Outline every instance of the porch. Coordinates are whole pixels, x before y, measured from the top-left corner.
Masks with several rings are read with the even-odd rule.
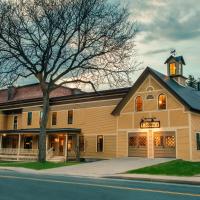
[[[0,160],[16,160],[20,161],[25,160],[37,160],[39,151],[38,147],[39,135],[39,130],[28,133],[18,129],[19,133],[9,131],[5,133],[0,133]],[[79,132],[65,132],[62,128],[62,132],[60,131],[55,132],[52,129],[47,131],[46,142],[46,160],[60,161],[73,160],[79,158]]]

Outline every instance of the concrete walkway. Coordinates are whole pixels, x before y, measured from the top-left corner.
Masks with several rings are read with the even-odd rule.
[[[129,170],[136,169],[153,165],[169,161],[173,160],[172,159],[160,158],[156,159],[136,158],[132,158],[128,157],[130,158],[125,158],[106,160],[88,163],[84,163],[84,164],[70,166],[57,168],[45,170],[45,173],[58,174],[67,175],[84,176],[97,177],[101,177],[108,176],[120,173],[123,173]]]

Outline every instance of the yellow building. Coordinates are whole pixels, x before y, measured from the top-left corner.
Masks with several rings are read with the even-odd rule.
[[[142,74],[131,88],[123,88],[97,92],[99,93],[86,93],[76,89],[72,89],[64,87],[59,88],[51,94],[50,103],[50,109],[46,140],[47,148],[47,159],[68,159],[75,158],[79,152],[82,158],[109,158],[134,156],[151,158],[166,157],[195,161],[200,161],[200,91],[186,86],[186,79],[183,75],[183,66],[185,63],[182,56],[176,57],[170,56],[166,62],[168,73],[167,75],[162,74],[150,68],[146,68]],[[0,159],[10,159],[25,160],[37,159],[38,149],[39,126],[40,118],[42,114],[42,96],[38,84],[35,84],[16,88],[12,87],[0,91]]]

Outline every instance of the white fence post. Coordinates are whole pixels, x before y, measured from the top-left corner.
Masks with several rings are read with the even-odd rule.
[[[20,151],[21,141],[21,135],[19,133],[18,137],[19,135],[18,140],[18,147],[17,160],[19,160]]]

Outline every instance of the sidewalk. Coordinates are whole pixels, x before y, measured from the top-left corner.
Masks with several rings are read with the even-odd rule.
[[[118,179],[133,180],[139,180],[155,182],[175,183],[179,184],[183,184],[198,185],[200,186],[200,176],[187,177],[181,176],[170,176],[156,175],[138,174],[116,174],[112,176],[108,176],[104,178],[108,178]]]
[[[97,175],[99,176],[92,174],[85,174],[84,176],[79,174],[68,174],[54,173],[50,172],[47,170],[35,170],[22,168],[16,167],[0,167],[0,170],[4,170],[13,171],[20,173],[33,174],[53,175],[74,176],[82,177],[87,178],[85,177],[92,178],[108,178],[115,179],[134,180],[146,181],[155,182],[174,183],[180,184],[199,185],[200,187],[200,176],[187,177],[179,176],[166,176],[156,175],[136,174],[125,174],[121,173],[121,174],[103,175]]]

